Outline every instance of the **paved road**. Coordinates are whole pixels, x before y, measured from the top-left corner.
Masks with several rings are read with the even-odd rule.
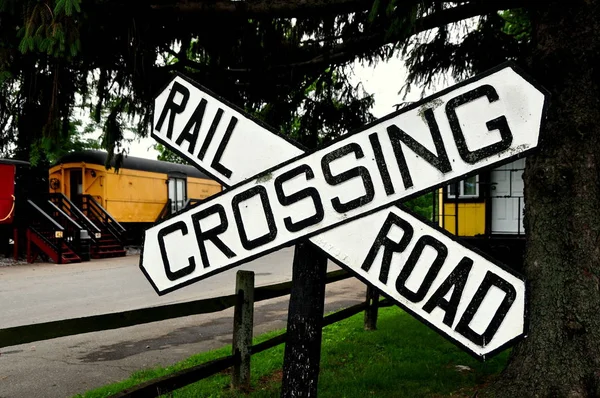
[[[229,309],[218,313],[194,316],[109,331],[73,336],[0,349],[0,397],[67,397],[86,390],[125,378],[133,371],[179,361],[195,353],[217,348],[230,343],[233,310]],[[138,268],[139,256],[128,256],[123,258],[68,265],[41,264],[0,267],[0,328],[106,313],[231,294],[235,285],[235,272],[240,269],[254,270],[257,286],[266,285],[291,280],[292,249],[288,248],[184,288],[161,297],[156,294]],[[288,297],[257,303],[255,311],[255,335],[270,330],[285,327]],[[326,311],[342,308],[364,300],[365,286],[354,278],[327,285]],[[329,270],[339,269],[334,264],[330,264]]]

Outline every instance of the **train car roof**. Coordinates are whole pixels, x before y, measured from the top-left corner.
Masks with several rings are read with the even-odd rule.
[[[30,166],[30,163],[26,161],[11,159],[0,159],[0,164],[12,164],[18,166]]]
[[[127,169],[163,173],[167,174],[176,172],[184,174],[191,177],[212,179],[192,166],[179,164],[156,160],[135,157],[127,155],[123,159],[120,169]],[[72,152],[63,156],[55,162],[54,166],[67,163],[82,162],[104,166],[107,158],[107,152],[94,150],[85,150],[81,151]],[[114,158],[111,162],[111,167],[115,166]]]

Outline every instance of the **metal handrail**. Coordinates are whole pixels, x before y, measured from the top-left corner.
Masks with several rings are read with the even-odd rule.
[[[86,198],[92,205],[96,207],[100,210],[100,214],[104,217],[101,218],[106,218],[119,227],[119,228],[122,232],[126,232],[126,229],[111,216],[109,212],[100,205],[91,195],[87,194],[86,195],[82,195],[82,197]]]
[[[80,225],[68,215],[54,203],[50,200],[47,201],[53,209],[54,210],[60,213],[65,219],[68,222],[72,223],[76,228],[80,230],[85,229]]]
[[[188,206],[194,205],[196,203],[202,201],[202,199],[192,198],[188,198],[183,207],[184,209],[188,208]]]
[[[53,214],[57,222],[64,227],[63,242],[67,247],[79,256],[85,256],[85,252],[82,251],[81,242],[81,231],[85,229],[62,209],[49,199],[46,202],[48,207],[47,210]]]
[[[155,224],[159,223],[163,220],[169,215],[172,213],[170,211],[172,202],[171,199],[167,199],[167,201],[159,213],[159,214],[155,220]]]
[[[42,215],[45,219],[51,223],[59,230],[64,232],[65,229],[38,206],[30,199],[28,199],[27,202]]]
[[[87,214],[92,216],[100,222],[103,226],[120,244],[124,245],[126,241],[126,229],[113,218],[91,195],[87,194],[85,195],[81,195],[82,202],[82,206],[85,205],[87,210]]]
[[[49,195],[52,199],[54,197],[59,199],[63,205],[63,206],[68,205],[66,206],[71,213],[75,213],[75,217],[81,220],[85,225],[91,232],[99,233],[102,231],[68,198],[62,193],[53,193]]]
[[[53,242],[49,239],[41,232],[33,226],[29,226],[29,230],[33,232],[34,233],[48,245],[53,248],[56,252],[59,252],[59,246]],[[57,239],[59,238],[54,238]]]
[[[32,207],[37,216],[30,216],[28,222],[28,229],[49,246],[56,252],[59,258],[63,255],[61,249],[62,243],[65,243],[64,236],[65,232],[65,228],[61,225],[30,199],[27,199],[27,203]],[[53,231],[52,237],[45,236],[43,232],[39,227]],[[43,222],[47,226],[38,225]],[[60,232],[60,236],[57,236],[57,232]]]

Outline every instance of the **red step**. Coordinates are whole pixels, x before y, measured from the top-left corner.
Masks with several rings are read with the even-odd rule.
[[[33,244],[40,251],[49,257],[55,264],[63,264],[81,262],[82,260],[77,254],[70,250],[68,246],[62,241],[62,252],[60,258],[59,257],[58,252],[43,239],[35,233],[28,229],[26,230],[27,243],[27,258],[29,263],[33,263],[37,257],[38,253],[33,250],[31,246]]]
[[[63,263],[79,263],[82,261],[80,257],[74,252],[63,242],[62,247],[62,255]]]
[[[115,239],[113,235],[105,230],[101,231],[101,238],[97,242],[97,244],[92,246],[90,256],[95,259],[104,258],[122,257],[126,255],[126,251],[123,246],[119,241]]]
[[[97,247],[99,248],[97,249],[106,251],[110,250],[119,249],[123,249],[123,247],[121,245],[117,244],[109,244],[105,245],[101,245]]]
[[[91,254],[91,258],[98,259],[103,258],[107,258],[122,257],[126,256],[126,250],[122,249],[121,250],[103,251],[95,252]]]

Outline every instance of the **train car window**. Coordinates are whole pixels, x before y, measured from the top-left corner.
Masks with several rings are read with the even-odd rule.
[[[183,208],[185,204],[186,197],[185,192],[185,180],[179,180],[179,178],[176,182],[176,193],[178,200],[178,210]]]
[[[447,186],[447,197],[451,199],[456,199],[458,194],[458,198],[475,198],[479,197],[479,175],[474,175],[458,182]]]
[[[186,184],[186,179],[184,178],[169,177],[168,184],[168,197],[171,201],[171,212],[172,214],[184,208],[187,199]]]

